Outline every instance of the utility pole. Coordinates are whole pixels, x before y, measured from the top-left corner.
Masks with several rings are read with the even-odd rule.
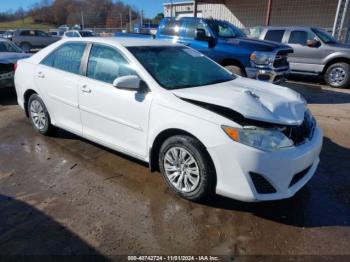
[[[171,18],[173,18],[173,0],[171,0],[171,7],[170,14],[171,12],[170,17]]]
[[[85,28],[84,21],[84,14],[82,10],[81,11],[81,26],[82,28],[80,29],[84,29]]]
[[[271,13],[272,5],[272,0],[268,0],[267,13],[266,12],[265,26],[269,26],[270,22]]]
[[[142,29],[143,21],[143,9],[141,9],[141,14],[140,21],[141,27]]]
[[[122,31],[123,25],[123,16],[121,12],[120,15],[120,27]]]
[[[129,8],[129,32],[132,32],[132,23],[131,12],[131,8]]]

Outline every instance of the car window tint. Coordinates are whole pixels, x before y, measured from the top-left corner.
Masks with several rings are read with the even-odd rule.
[[[115,79],[122,76],[132,75],[136,75],[135,71],[129,67],[127,62],[118,51],[110,47],[95,44],[92,48],[89,56],[87,72],[87,77],[98,80],[104,82],[112,84]]]
[[[35,31],[31,30],[24,30],[19,34],[22,36],[35,36]]]
[[[270,30],[266,33],[265,38],[265,40],[268,40],[276,42],[282,42],[282,39],[285,31],[283,30]]]
[[[315,38],[314,37],[312,34],[305,31],[300,31],[294,30],[296,31],[292,31],[289,38],[289,42],[287,42],[291,44],[295,44],[306,45],[307,44],[307,40],[311,40]]]
[[[180,22],[179,21],[171,20],[170,22],[169,20],[161,30],[161,35],[165,35],[178,36],[181,28]]]
[[[81,59],[83,55],[86,45],[83,43],[68,43],[63,45],[57,49],[43,60],[42,64],[62,70],[73,73],[78,74],[80,73],[80,69]]]
[[[38,36],[43,37],[47,37],[48,35],[48,34],[42,31],[37,31],[39,30],[35,31],[37,37]]]
[[[193,19],[190,19],[186,27],[186,32],[185,30],[184,36],[192,38],[195,38],[195,35],[196,29],[201,29],[205,30],[206,34],[206,36],[210,36],[210,34],[206,24],[202,21]]]

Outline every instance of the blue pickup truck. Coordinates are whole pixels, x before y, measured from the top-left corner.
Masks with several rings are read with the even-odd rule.
[[[293,52],[292,48],[286,45],[267,41],[248,39],[244,33],[236,27],[228,22],[219,20],[188,17],[185,17],[178,20],[169,18],[165,18],[160,22],[155,39],[166,40],[183,44],[195,49],[201,52],[236,74],[256,79],[276,83],[281,83],[289,72],[288,54]],[[118,36],[151,37],[146,35],[128,34],[115,34]]]

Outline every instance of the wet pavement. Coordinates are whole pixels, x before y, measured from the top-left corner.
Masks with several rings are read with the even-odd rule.
[[[35,132],[17,104],[14,91],[0,90],[0,254],[92,254],[110,257],[114,255],[178,254],[248,255],[350,255],[350,90],[329,89],[316,83],[291,82],[286,85],[302,93],[308,101],[311,110],[324,130],[325,136],[320,165],[315,176],[296,196],[288,200],[260,203],[244,203],[217,196],[208,203],[196,204],[179,198],[169,191],[159,173],[150,173],[146,164],[92,143],[62,130],[52,137],[44,137]]]

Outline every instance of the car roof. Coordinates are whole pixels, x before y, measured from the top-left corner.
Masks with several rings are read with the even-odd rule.
[[[70,42],[92,42],[104,44],[109,44],[113,45],[115,44],[120,45],[125,47],[138,46],[170,46],[179,45],[168,41],[157,40],[153,39],[148,39],[133,37],[128,38],[128,37],[123,38],[125,37],[120,38],[116,37],[89,37],[85,38],[69,38],[61,41]]]
[[[264,26],[261,28],[265,29],[269,29],[284,30],[308,30],[312,28],[313,28],[315,27],[305,26]]]

